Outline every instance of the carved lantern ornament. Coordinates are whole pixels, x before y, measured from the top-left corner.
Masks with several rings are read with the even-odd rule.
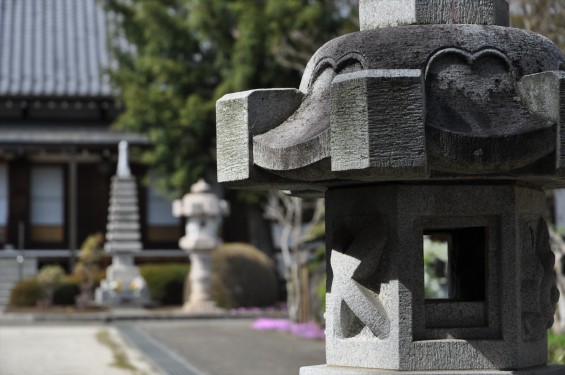
[[[534,33],[508,27],[508,2],[500,0],[360,0],[361,31],[336,38],[320,48],[309,61],[299,89],[256,90],[226,95],[217,102],[218,177],[228,186],[246,188],[275,188],[293,191],[295,195],[318,194],[326,197],[328,268],[327,303],[327,365],[303,368],[300,374],[391,374],[395,373],[424,374],[447,369],[449,374],[536,374],[565,374],[565,368],[547,366],[547,328],[551,326],[558,296],[553,273],[554,258],[548,243],[548,233],[544,218],[544,189],[565,185],[565,58],[550,40]],[[441,235],[448,242],[448,298],[439,301],[424,298],[423,236]]]

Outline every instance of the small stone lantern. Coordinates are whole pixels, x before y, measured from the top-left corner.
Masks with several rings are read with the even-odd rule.
[[[360,31],[331,40],[314,53],[306,68],[299,89],[267,89],[228,94],[217,102],[218,180],[229,187],[289,189],[295,195],[326,197],[327,289],[326,365],[301,368],[301,375],[425,375],[429,374],[468,375],[564,375],[564,366],[547,366],[547,335],[559,296],[553,273],[554,260],[543,215],[545,211],[544,189],[565,186],[565,58],[550,40],[534,33],[508,27],[509,4],[503,0],[360,0]],[[443,238],[447,247],[448,291],[446,299],[429,299],[424,292],[424,238]]]
[[[227,202],[218,198],[212,191],[210,186],[202,179],[191,187],[191,193],[185,195],[182,199],[173,201],[173,216],[178,217],[186,217],[185,236],[180,239],[179,246],[189,254],[191,263],[191,268],[189,276],[191,290],[189,300],[185,302],[183,309],[187,311],[196,312],[214,311],[218,309],[211,297],[211,283],[212,269],[211,264],[213,252],[221,245],[222,241],[218,234],[222,221],[222,217],[229,215],[229,207]]]

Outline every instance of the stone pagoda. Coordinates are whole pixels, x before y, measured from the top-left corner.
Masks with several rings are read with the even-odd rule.
[[[329,41],[314,54],[306,68],[299,89],[256,90],[226,95],[217,102],[218,180],[231,187],[284,189],[296,194],[326,196],[327,270],[326,365],[302,368],[301,375],[408,374],[490,375],[515,374],[565,374],[565,367],[547,366],[547,334],[559,295],[553,274],[554,260],[543,215],[545,210],[544,189],[565,186],[565,58],[551,41],[538,34],[508,27],[508,2],[501,0],[360,0],[361,30]],[[448,297],[440,300],[424,297],[423,236],[441,236],[448,245]]]
[[[173,201],[173,216],[186,218],[185,236],[180,239],[179,245],[190,257],[191,268],[189,275],[190,294],[182,309],[189,312],[215,312],[220,310],[212,299],[211,292],[212,268],[212,260],[213,252],[223,243],[218,233],[224,216],[229,215],[229,206],[227,201],[219,199],[212,191],[211,186],[201,179],[191,187],[191,193],[185,195],[182,199]]]
[[[149,303],[149,297],[146,284],[134,262],[134,256],[142,250],[139,220],[139,212],[137,196],[137,186],[135,178],[131,173],[128,161],[128,143],[122,140],[119,144],[119,155],[116,175],[112,177],[110,193],[110,201],[105,248],[106,253],[112,256],[112,264],[107,268],[106,279],[102,281],[100,287],[96,291],[96,302],[105,305],[143,305]]]

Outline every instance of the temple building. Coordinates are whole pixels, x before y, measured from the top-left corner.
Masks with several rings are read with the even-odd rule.
[[[110,125],[120,112],[115,93],[110,83],[107,71],[114,63],[109,52],[109,19],[96,0],[67,1],[49,0],[0,0],[0,257],[6,258],[16,250],[24,250],[26,259],[35,259],[39,268],[42,264],[56,262],[69,267],[87,235],[105,231],[108,213],[110,177],[115,173],[118,141],[126,140],[132,149],[152,146],[146,135],[111,131]],[[142,183],[149,171],[132,159],[132,173],[139,181],[140,220],[144,252],[139,256],[149,258],[185,257],[178,247],[178,240],[182,235],[182,222],[171,215],[171,204],[151,187]]]

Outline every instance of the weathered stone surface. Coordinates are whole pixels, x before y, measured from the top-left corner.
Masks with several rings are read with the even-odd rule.
[[[565,58],[550,40],[528,31],[499,27],[508,23],[508,2],[499,0],[363,0],[360,7],[362,31],[334,39],[320,48],[308,62],[299,89],[305,96],[287,119],[252,138],[250,167],[257,175],[246,174],[240,186],[280,188],[303,196],[326,189],[326,239],[328,248],[326,338],[328,366],[305,368],[300,373],[307,375],[354,374],[444,374],[448,375],[565,374],[564,367],[545,367],[547,356],[546,328],[551,325],[557,296],[546,227],[543,188],[564,186],[565,143],[563,133],[565,106]],[[444,238],[447,255],[447,298],[441,301],[424,298],[424,236]]]
[[[327,194],[326,220],[329,236],[327,246],[331,251],[328,285],[326,323],[327,365],[386,369],[408,371],[523,368],[544,365],[547,357],[546,330],[555,305],[555,284],[544,239],[548,228],[539,224],[544,212],[544,196],[543,191],[507,185],[447,186],[397,185],[330,189]],[[460,297],[446,301],[424,300],[424,287],[422,234],[428,232],[448,233],[454,243],[462,242],[457,258],[461,258],[460,283],[474,288],[460,291]]]
[[[527,104],[520,100],[515,81],[516,72],[505,55],[494,49],[484,49],[479,52],[472,54],[458,48],[448,48],[440,51],[432,56],[426,68],[427,148],[435,169],[458,173],[488,173],[510,171],[529,165],[555,151],[555,127],[540,116],[533,113]]]
[[[401,375],[487,375],[562,375],[564,372],[562,366],[549,366],[540,368],[523,370],[480,370],[466,371],[462,370],[448,371],[404,371],[400,373],[394,370],[367,369],[330,366],[312,366],[301,368],[300,375]]]
[[[565,62],[558,49],[547,39],[526,31],[495,26],[461,25],[418,26],[369,30],[350,34],[331,41],[318,50],[307,66],[299,89],[308,94],[292,115],[253,138],[252,144],[245,135],[240,145],[235,139],[245,133],[221,129],[233,127],[230,118],[242,113],[233,101],[233,114],[227,102],[218,102],[218,109],[225,112],[218,118],[220,175],[246,159],[241,168],[244,178],[226,180],[233,186],[259,188],[275,187],[298,192],[304,190],[322,190],[330,184],[340,184],[343,179],[364,181],[377,180],[393,180],[403,175],[408,180],[413,180],[415,175],[393,166],[399,171],[384,178],[382,173],[350,173],[342,170],[332,171],[331,148],[331,122],[332,82],[342,75],[363,70],[421,70],[424,78],[426,146],[425,163],[430,179],[464,179],[471,175],[487,179],[502,178],[541,181],[547,186],[558,186],[560,182],[545,171],[554,167],[552,156],[556,142],[555,128],[531,108],[527,101],[515,99],[521,97],[515,86],[522,76],[559,69]],[[446,121],[452,111],[462,111],[458,121]],[[496,105],[484,104],[491,94],[496,97]],[[399,149],[396,158],[409,151]],[[264,112],[272,114],[269,105]],[[376,155],[380,152],[375,148],[372,153]],[[247,98],[249,92],[239,96]]]
[[[359,175],[359,178],[373,178],[398,176],[404,178],[427,176],[426,168],[424,114],[425,106],[424,101],[423,78],[421,70],[366,70],[337,76],[332,83],[331,96],[331,167],[333,172],[350,171],[349,175]]]
[[[509,6],[507,0],[360,0],[360,22],[361,30],[365,30],[385,27],[421,24],[473,24],[509,26]]]
[[[245,181],[253,175],[253,153],[251,147],[251,137],[261,134],[279,125],[291,115],[299,106],[303,96],[301,92],[295,89],[273,89],[269,90],[256,90],[226,95],[219,100],[216,106],[217,126],[217,141],[218,181],[222,182],[235,181]]]
[[[556,167],[562,174],[565,167],[565,71],[552,71],[524,76],[519,82],[518,86],[520,95],[523,101],[527,103],[530,109],[537,114],[541,116],[551,125],[556,126],[557,138],[556,147]]]

